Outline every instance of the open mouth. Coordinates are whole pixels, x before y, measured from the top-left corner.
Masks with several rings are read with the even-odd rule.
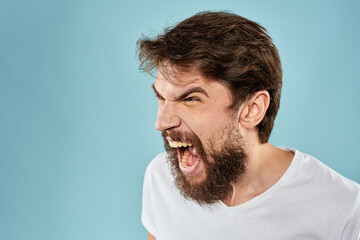
[[[179,141],[173,141],[168,139],[168,140],[170,147],[175,148],[177,149],[177,153],[179,162],[179,166],[182,171],[186,174],[191,175],[196,174],[196,170],[197,170],[201,162],[200,160],[201,160],[200,156],[196,148],[192,143]]]

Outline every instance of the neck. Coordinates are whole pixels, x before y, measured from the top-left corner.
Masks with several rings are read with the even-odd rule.
[[[261,194],[271,187],[281,178],[288,168],[294,155],[292,152],[279,149],[268,143],[262,144],[258,143],[245,146],[245,150],[248,156],[248,160],[246,166],[246,171],[237,182],[232,183],[232,189],[229,193],[223,200],[224,203],[229,206],[235,206],[244,203]]]

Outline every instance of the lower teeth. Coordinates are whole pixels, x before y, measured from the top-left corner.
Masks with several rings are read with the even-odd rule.
[[[182,158],[181,162],[183,166],[188,166],[186,161],[188,156],[189,156],[190,153],[189,150],[186,149]]]

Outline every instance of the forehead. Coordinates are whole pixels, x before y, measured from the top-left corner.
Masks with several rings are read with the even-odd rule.
[[[197,81],[201,82],[202,81],[210,81],[204,78],[202,74],[201,75],[199,71],[193,70],[185,71],[181,71],[176,68],[172,67],[163,67],[158,70],[156,81],[166,81],[173,85],[178,86],[184,86],[192,83]]]
[[[191,88],[196,87],[200,87],[206,91],[210,98],[215,97],[219,99],[230,99],[230,92],[228,88],[224,83],[204,77],[200,72],[194,70],[183,72],[185,71],[178,71],[174,70],[170,71],[165,71],[159,70],[154,84],[155,90],[165,97],[174,97]]]

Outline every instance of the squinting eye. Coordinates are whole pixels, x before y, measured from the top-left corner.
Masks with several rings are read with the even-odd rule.
[[[162,101],[165,100],[164,98],[160,96],[156,96],[158,100]]]
[[[187,102],[200,101],[198,98],[194,97],[190,97],[183,100]]]

